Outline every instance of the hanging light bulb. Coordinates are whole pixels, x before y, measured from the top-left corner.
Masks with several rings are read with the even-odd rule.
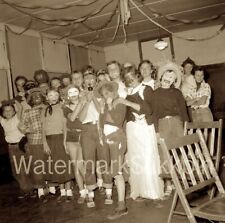
[[[160,38],[159,37],[157,41],[154,45],[154,47],[158,50],[163,50],[168,47],[168,43],[162,39]]]

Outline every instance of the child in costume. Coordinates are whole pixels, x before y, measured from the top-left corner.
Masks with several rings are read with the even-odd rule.
[[[117,103],[121,103],[127,106],[127,115],[126,119],[127,121],[126,128],[127,140],[128,158],[128,162],[130,169],[130,180],[131,192],[130,196],[135,200],[144,198],[153,199],[161,199],[163,196],[163,182],[159,176],[161,172],[160,167],[160,161],[157,144],[157,139],[153,122],[153,91],[151,87],[141,84],[137,71],[131,67],[124,70],[124,76],[125,82],[129,89],[127,99],[119,98]]]
[[[102,106],[100,119],[103,138],[103,147],[101,150],[100,155],[102,160],[106,161],[107,165],[102,167],[105,169],[101,172],[109,171],[111,176],[111,183],[108,179],[108,176],[105,177],[103,173],[103,180],[105,185],[107,185],[106,190],[106,197],[105,204],[111,203],[112,190],[112,180],[115,179],[115,184],[117,188],[118,198],[118,206],[116,209],[114,214],[108,217],[109,219],[114,220],[128,213],[125,202],[125,182],[123,176],[123,171],[122,167],[126,150],[126,138],[123,126],[125,120],[126,114],[126,106],[122,104],[114,104],[114,103],[118,97],[118,85],[116,82],[108,81],[103,81],[99,83],[96,91],[99,96],[100,97],[104,98],[104,106]]]
[[[67,120],[66,144],[66,148],[70,157],[70,159],[72,162],[72,166],[74,171],[74,175],[79,188],[80,197],[78,199],[77,204],[81,204],[85,202],[86,195],[87,193],[85,187],[84,189],[83,170],[83,162],[82,149],[80,143],[80,139],[82,128],[82,124],[80,120],[79,119],[79,114],[84,104],[84,100],[83,102],[79,96],[80,92],[78,88],[74,87],[72,85],[68,87],[67,94],[68,103],[64,106],[64,114]]]
[[[46,108],[43,119],[43,144],[45,153],[48,155],[47,166],[46,180],[51,186],[51,183],[55,184],[59,184],[60,190],[60,195],[58,198],[59,202],[66,200],[71,200],[73,196],[71,188],[71,184],[70,182],[73,177],[71,173],[69,158],[66,149],[65,141],[66,133],[66,119],[64,116],[62,106],[59,102],[59,94],[55,89],[50,89],[47,95],[47,99],[49,104]],[[50,187],[50,192],[53,193],[55,192],[53,188]],[[59,162],[63,168],[58,168]]]
[[[153,108],[154,112],[154,121],[156,130],[160,137],[166,139],[181,136],[184,134],[184,122],[189,120],[188,116],[187,111],[186,103],[181,91],[179,89],[181,82],[181,71],[179,67],[175,63],[169,62],[160,66],[158,72],[158,81],[160,82],[161,86],[154,91],[154,104]],[[159,147],[160,151],[161,165],[162,170],[168,173],[168,168],[166,156],[165,152]],[[166,181],[165,196],[169,196],[172,191],[172,186],[171,181]]]
[[[27,137],[28,141],[28,148],[27,152],[30,160],[31,158],[31,168],[30,175],[33,188],[38,190],[38,196],[41,200],[45,201],[44,190],[45,185],[44,174],[44,168],[41,170],[34,169],[42,162],[44,167],[44,152],[42,134],[42,121],[41,119],[44,108],[44,96],[39,88],[33,88],[27,92],[28,96],[27,97],[27,103],[32,107],[26,110],[22,115],[22,117],[20,121],[19,128]]]

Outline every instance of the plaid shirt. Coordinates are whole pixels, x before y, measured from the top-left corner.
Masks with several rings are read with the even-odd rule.
[[[38,107],[36,108],[32,108],[25,111],[22,117],[19,125],[19,129],[24,133],[27,135],[28,140],[29,144],[43,144],[42,135],[42,128],[41,115],[43,107]]]
[[[207,96],[207,99],[205,104],[198,106],[191,106],[195,109],[200,108],[204,108],[208,107],[210,103],[211,93],[211,89],[209,84],[204,81],[203,81],[200,86],[200,87],[196,92],[196,98],[200,98],[204,96]]]

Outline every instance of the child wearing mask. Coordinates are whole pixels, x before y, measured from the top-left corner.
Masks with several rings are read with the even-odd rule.
[[[181,91],[179,89],[181,82],[182,75],[179,66],[172,62],[168,62],[165,64],[160,66],[158,72],[158,80],[160,83],[161,87],[157,88],[154,92],[154,104],[153,108],[154,112],[154,121],[155,127],[159,137],[166,139],[175,138],[184,135],[184,122],[189,120],[187,110],[186,103]],[[161,167],[163,172],[169,173],[168,165],[165,152],[159,146],[159,150],[161,162]],[[172,191],[172,185],[170,180],[166,180],[165,185],[165,196],[169,196]]]
[[[44,178],[44,170],[40,171],[36,171],[37,164],[34,163],[38,162],[42,162],[44,165],[44,154],[42,134],[42,121],[41,119],[44,108],[44,96],[39,88],[32,88],[27,93],[27,103],[32,107],[26,110],[22,115],[19,125],[19,129],[27,136],[28,142],[28,150],[29,160],[31,160],[31,168],[30,175],[31,179],[32,187],[38,191],[38,197],[44,202],[48,201],[45,199],[44,192],[45,183]]]

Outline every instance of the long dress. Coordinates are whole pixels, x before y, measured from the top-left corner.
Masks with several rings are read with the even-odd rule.
[[[127,121],[126,130],[127,136],[128,158],[128,162],[130,169],[130,174],[131,198],[135,199],[139,197],[150,199],[162,199],[164,194],[163,193],[164,187],[163,182],[159,175],[161,173],[160,166],[160,159],[158,151],[157,140],[152,118],[152,113],[151,102],[153,94],[153,91],[151,87],[140,84],[138,87],[137,87],[128,95],[127,100],[134,102],[139,104],[141,108],[139,112],[129,107],[127,114]]]

